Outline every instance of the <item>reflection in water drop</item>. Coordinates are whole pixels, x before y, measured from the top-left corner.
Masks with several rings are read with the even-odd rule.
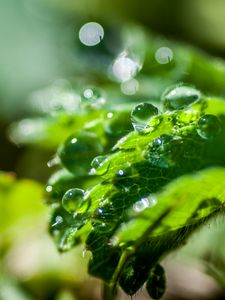
[[[94,46],[100,43],[104,36],[104,31],[103,27],[99,24],[95,22],[90,22],[85,24],[81,27],[81,28],[79,32],[79,38],[81,42],[82,43],[87,46]]]
[[[83,190],[78,188],[74,188],[67,191],[64,195],[62,199],[62,205],[64,209],[70,213],[77,212],[78,208],[80,208],[84,201],[84,192]]]
[[[220,122],[217,117],[213,115],[208,114],[203,116],[202,116],[198,122],[197,132],[201,138],[206,139],[212,139],[216,137],[220,132],[221,130],[221,126]]]
[[[143,130],[152,117],[158,114],[158,108],[149,103],[141,103],[134,107],[131,113],[131,121],[134,128],[137,131]]]
[[[151,194],[147,197],[144,197],[140,200],[133,204],[133,208],[135,212],[140,212],[146,209],[147,208],[151,207],[155,205],[156,205],[157,201],[155,194]]]
[[[129,80],[133,78],[137,73],[140,69],[140,66],[137,61],[134,60],[127,56],[127,55],[124,51],[122,54],[118,56],[118,57],[114,62],[112,68],[113,73],[117,80],[121,81],[119,82],[124,82]]]
[[[95,175],[95,174],[99,175],[103,175],[107,171],[109,166],[109,162],[107,158],[107,156],[98,156],[94,158],[91,163],[91,167],[92,167],[89,173],[91,175]]]
[[[134,79],[131,79],[127,81],[121,83],[121,89],[122,93],[124,93],[126,95],[133,95],[137,92],[139,88],[139,84],[137,80],[133,78]]]
[[[155,57],[156,61],[160,64],[166,64],[173,60],[173,52],[170,48],[166,47],[160,47],[155,53]]]

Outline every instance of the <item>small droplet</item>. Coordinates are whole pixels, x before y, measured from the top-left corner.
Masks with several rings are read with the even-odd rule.
[[[74,188],[67,191],[64,195],[62,199],[62,205],[65,210],[70,213],[76,213],[80,212],[79,207],[80,209],[82,205],[83,207],[84,201],[84,192],[83,190],[78,188]]]
[[[166,47],[162,47],[158,48],[155,54],[155,58],[158,63],[161,64],[166,64],[172,61],[173,59],[173,52],[170,48]]]
[[[86,88],[81,94],[81,105],[83,108],[87,108],[98,109],[104,105],[106,101],[106,99],[104,98],[99,90],[95,88]]]
[[[178,160],[182,157],[183,145],[183,141],[181,137],[177,136],[170,135],[164,134],[154,140],[150,143],[146,157],[151,164],[157,167],[163,168],[167,168],[176,166]]]
[[[100,43],[102,40],[104,36],[104,31],[103,27],[99,24],[95,22],[88,22],[82,26],[79,32],[79,38],[81,42],[82,43],[86,46],[94,46]]]
[[[52,225],[52,227],[59,228],[57,227],[61,227],[59,226],[63,224],[63,217],[59,215],[57,216],[56,216],[55,220],[53,221],[55,221]]]
[[[94,158],[91,163],[91,167],[92,167],[90,172],[88,173],[91,175],[102,175],[107,172],[109,166],[109,162],[107,158],[107,156],[98,156]]]
[[[143,130],[152,117],[157,115],[158,113],[158,108],[149,103],[141,103],[134,107],[131,113],[131,118],[132,124],[135,130],[138,131]]]
[[[117,137],[122,136],[126,134],[133,129],[129,121],[130,112],[128,110],[126,111],[118,111],[113,113],[111,112],[106,115],[104,124],[104,128],[107,134],[111,135],[109,136]]]
[[[157,201],[157,200],[154,194],[150,194],[149,196],[141,198],[142,199],[138,201],[133,204],[133,208],[135,212],[140,212],[146,209],[147,208],[151,207],[155,205],[156,205]]]
[[[200,137],[204,139],[212,139],[216,137],[220,132],[221,130],[221,126],[220,122],[216,116],[214,115],[207,114],[207,115],[202,116],[198,122],[197,129],[197,131]]]
[[[167,110],[177,110],[182,109],[201,98],[201,92],[196,89],[192,87],[183,85],[173,87],[166,90],[162,95],[161,100],[163,101],[163,105],[166,111]]]

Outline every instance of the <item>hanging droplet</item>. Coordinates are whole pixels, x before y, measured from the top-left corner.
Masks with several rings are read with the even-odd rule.
[[[165,272],[162,266],[158,264],[154,267],[155,268],[151,270],[149,278],[146,284],[146,289],[150,297],[154,299],[160,299],[163,295],[165,293],[166,287],[166,281]]]
[[[78,188],[74,188],[67,191],[64,195],[62,199],[62,205],[65,210],[70,213],[76,213],[80,212],[80,208],[84,205],[85,200],[84,199],[84,192],[83,190]]]
[[[163,105],[165,110],[177,110],[185,108],[185,107],[201,98],[201,92],[196,89],[192,87],[183,85],[173,87],[166,90],[162,95],[161,100],[163,101]]]
[[[207,114],[207,115],[202,116],[198,122],[197,127],[197,131],[200,137],[204,139],[212,139],[216,137],[220,132],[221,130],[221,126],[220,122],[216,116],[214,115]]]
[[[64,144],[62,144],[58,150],[58,155],[62,164],[72,173],[78,175],[84,175],[88,173],[90,165],[92,158],[96,156],[104,150],[98,138],[95,134],[88,132],[80,132],[80,134],[71,136],[66,140]]]
[[[107,172],[109,166],[109,162],[107,158],[107,156],[98,156],[94,158],[91,163],[91,167],[92,167],[89,173],[91,175],[101,175]]]
[[[146,157],[151,164],[158,167],[163,168],[175,167],[178,161],[182,156],[183,146],[183,141],[181,137],[177,136],[170,135],[164,134],[159,137],[150,143]]]
[[[131,113],[131,121],[134,128],[137,131],[143,130],[146,126],[150,119],[158,114],[158,108],[149,103],[141,103],[134,107]]]
[[[101,107],[105,104],[106,100],[102,95],[102,93],[96,88],[86,88],[81,94],[81,107],[86,108],[98,109]]]
[[[151,207],[155,205],[156,205],[157,201],[157,200],[154,194],[150,194],[149,196],[141,198],[142,199],[138,201],[133,204],[133,208],[135,212],[140,212],[146,209],[147,208]]]

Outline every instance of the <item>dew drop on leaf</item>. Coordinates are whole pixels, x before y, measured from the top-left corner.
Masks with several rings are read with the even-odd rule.
[[[84,204],[84,192],[83,190],[78,188],[74,188],[67,191],[64,195],[62,199],[62,205],[65,210],[70,213],[78,212],[79,208]]]
[[[221,130],[221,126],[220,122],[217,117],[213,115],[208,114],[203,116],[202,116],[198,122],[197,127],[197,132],[201,138],[206,139],[212,139],[216,137],[220,132]]]
[[[95,134],[88,132],[82,132],[78,135],[72,135],[62,144],[58,150],[58,155],[62,164],[72,173],[78,175],[84,175],[88,173],[90,165],[92,158],[102,152],[103,148],[99,140]]]
[[[183,85],[173,87],[166,90],[162,95],[161,99],[165,110],[177,110],[185,108],[185,107],[201,98],[201,92],[196,89],[192,87]]]
[[[102,175],[107,172],[109,166],[109,162],[107,158],[107,156],[98,156],[94,158],[91,163],[91,170],[89,174],[92,175],[96,174],[98,175]]]
[[[143,130],[146,126],[150,119],[158,114],[158,108],[153,105],[149,103],[141,103],[134,107],[131,113],[131,121],[134,128],[137,131]]]

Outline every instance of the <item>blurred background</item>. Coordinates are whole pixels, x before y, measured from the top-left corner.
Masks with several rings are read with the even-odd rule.
[[[189,54],[185,52],[186,44],[190,44],[190,49],[197,47],[209,55],[217,57],[219,61],[225,57],[225,2],[221,0],[161,0],[139,1],[125,0],[121,1],[87,0],[9,0],[0,2],[0,170],[5,172],[0,172],[0,300],[53,299],[59,300],[82,299],[100,299],[100,287],[97,281],[85,273],[87,258],[82,256],[82,247],[60,256],[47,233],[48,210],[42,202],[44,185],[52,170],[47,167],[47,163],[53,156],[56,148],[48,145],[26,145],[18,143],[17,132],[11,130],[14,123],[18,120],[43,116],[60,104],[59,98],[70,106],[78,101],[79,87],[91,84],[97,84],[118,95],[118,82],[124,74],[119,72],[117,80],[111,78],[108,72],[108,66],[123,52],[125,43],[141,66],[146,48],[146,59],[150,58],[150,52],[159,46],[178,45],[178,55],[182,56],[181,65],[188,64]],[[207,250],[206,238],[223,236],[222,221],[217,222],[215,226],[203,230],[194,237],[190,248],[186,247],[180,255],[174,254],[164,263],[169,273],[169,289],[165,299],[225,299],[225,294],[216,282],[201,271],[212,272],[224,288],[224,268],[218,276],[205,262],[204,267],[187,263],[195,248],[197,257],[207,262],[207,255],[202,255],[203,244]],[[168,84],[184,79],[189,82],[188,76],[176,69],[176,73],[172,73],[173,64],[159,71],[155,65],[148,64],[143,67],[140,83],[143,93],[139,98],[150,94],[155,100]],[[195,77],[194,84],[203,90],[220,96],[225,94],[225,67],[216,64],[212,71],[212,78],[205,79],[204,84]],[[94,47],[88,47],[79,35],[80,29],[88,22],[98,22],[104,30],[104,38],[100,30],[99,36],[103,41]],[[132,89],[122,81],[121,89],[126,96],[133,95]],[[32,135],[35,130],[23,123],[23,130]],[[214,72],[220,74],[220,81],[212,84]],[[148,299],[143,290],[139,295],[140,299]],[[159,76],[150,78],[155,69]],[[130,299],[125,296],[121,293],[121,299]],[[182,264],[186,256],[187,265]],[[145,43],[145,35],[150,37]],[[196,69],[192,68],[192,78]],[[167,56],[174,55],[168,51]],[[223,263],[218,259],[218,265]],[[163,76],[164,84],[160,81]]]

